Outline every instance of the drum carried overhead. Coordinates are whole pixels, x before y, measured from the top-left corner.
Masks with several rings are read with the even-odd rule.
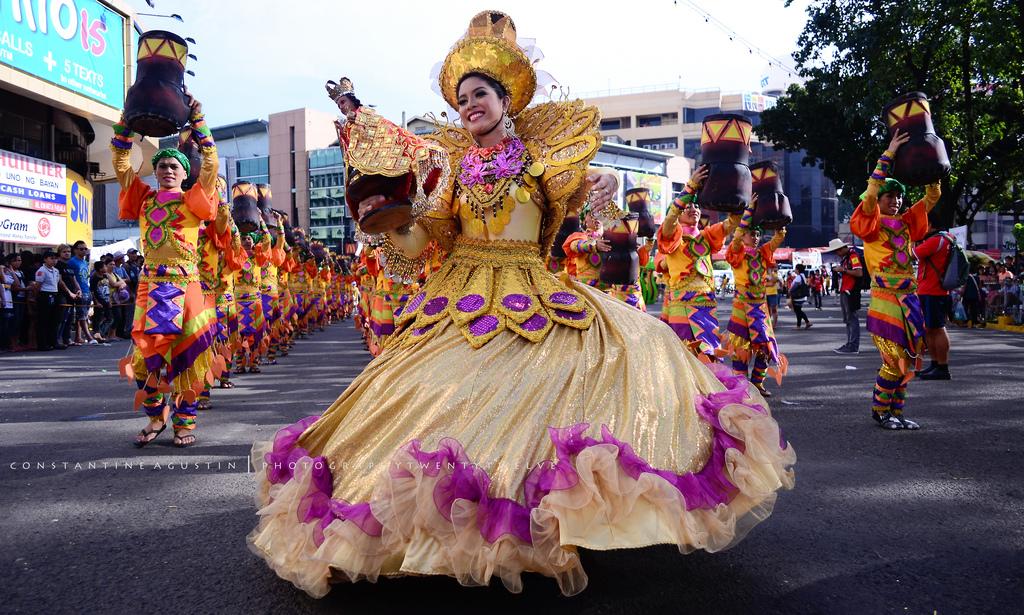
[[[753,224],[767,230],[779,230],[792,222],[792,213],[788,198],[784,193],[778,166],[772,161],[762,161],[750,166],[752,178],[752,190],[757,199],[756,208],[753,215]]]
[[[190,166],[188,176],[183,180],[182,187],[183,190],[189,190],[198,180],[202,164],[202,158],[197,139],[192,128],[184,128],[179,134],[177,149],[186,156],[189,161]]]
[[[742,213],[751,198],[752,180],[748,165],[752,124],[745,116],[734,114],[714,114],[706,117],[702,125],[701,148],[701,164],[708,165],[708,174],[698,195],[698,203],[703,209],[731,213]]]
[[[894,161],[891,176],[908,186],[921,186],[936,182],[949,174],[951,167],[945,143],[935,132],[927,96],[922,92],[910,92],[891,101],[883,110],[882,116],[889,130],[890,139],[898,130],[909,134],[909,140],[899,148],[898,153]]]
[[[639,258],[637,251],[639,244],[638,234],[639,216],[632,211],[622,218],[607,225],[602,236],[612,246],[609,251],[600,253],[601,263],[599,271],[599,277],[600,281],[607,284],[622,285],[631,285],[637,283],[639,276]]]
[[[232,204],[231,213],[236,225],[241,233],[249,233],[258,230],[262,215],[257,205],[258,193],[256,185],[247,181],[239,181],[232,186]]]
[[[143,33],[139,39],[135,82],[127,92],[123,113],[127,126],[133,131],[145,136],[162,137],[177,133],[189,121],[190,109],[184,91],[184,77],[188,51],[187,43],[183,38],[171,32],[155,30]]]
[[[648,238],[653,238],[657,230],[657,225],[650,210],[650,198],[651,192],[649,188],[643,187],[636,187],[626,191],[625,196],[626,203],[629,211],[637,215],[637,230],[638,236]]]

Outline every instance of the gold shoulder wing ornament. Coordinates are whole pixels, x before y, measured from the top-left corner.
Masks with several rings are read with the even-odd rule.
[[[416,222],[425,229],[442,253],[446,253],[451,250],[458,232],[458,222],[452,197],[458,164],[467,151],[474,143],[471,135],[466,129],[456,126],[446,119],[444,123],[432,116],[427,116],[434,120],[435,131],[422,137],[426,141],[436,144],[447,151],[452,171],[446,185],[437,187],[439,197],[436,202],[438,207],[428,211]]]
[[[516,133],[526,144],[532,156],[544,166],[542,184],[547,202],[541,233],[542,255],[546,255],[567,212],[578,210],[586,199],[587,191],[585,181],[589,164],[600,148],[601,140],[599,129],[600,114],[596,107],[586,105],[582,100],[549,102],[525,109],[515,120]]]

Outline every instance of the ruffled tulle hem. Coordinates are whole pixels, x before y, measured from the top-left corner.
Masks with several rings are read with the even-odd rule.
[[[733,376],[720,364],[711,367],[726,390],[697,398],[697,414],[714,428],[710,458],[700,472],[681,474],[653,467],[603,426],[600,439],[587,437],[588,424],[548,429],[558,457],[533,468],[524,480],[522,501],[491,497],[487,473],[473,464],[458,441],[443,438],[435,451],[425,451],[417,439],[400,448],[379,479],[370,502],[351,503],[331,497],[333,481],[330,460],[312,456],[297,444],[300,436],[318,417],[310,417],[281,430],[272,441],[255,444],[252,461],[262,470],[257,501],[261,522],[248,538],[250,548],[284,578],[316,598],[326,594],[332,581],[376,580],[379,576],[448,575],[469,586],[486,585],[497,576],[512,593],[522,591],[522,572],[537,572],[554,578],[566,596],[582,591],[588,582],[575,548],[602,550],[676,544],[683,554],[700,548],[713,553],[737,543],[753,526],[770,516],[778,489],[794,487],[795,452],[782,440],[779,428],[744,379]]]

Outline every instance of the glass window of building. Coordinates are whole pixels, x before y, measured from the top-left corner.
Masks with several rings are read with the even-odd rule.
[[[662,125],[662,119],[661,115],[650,115],[646,116],[638,116],[637,121],[638,127],[656,127]]]
[[[247,181],[257,184],[269,184],[269,157],[264,156],[252,158],[236,160],[236,181]]]
[[[701,108],[690,108],[684,107],[683,110],[684,123],[690,124],[703,122],[706,117],[713,114],[720,113],[721,109],[717,107]]]
[[[701,141],[698,137],[694,139],[684,139],[683,146],[683,156],[689,158],[696,158],[700,156],[700,151]]]
[[[311,237],[322,241],[339,252],[349,252],[355,245],[355,222],[349,214],[345,201],[344,168],[340,147],[331,147],[309,152],[310,224]]]
[[[678,137],[665,137],[665,138],[651,139],[641,139],[637,140],[637,146],[645,149],[656,150],[678,149]]]

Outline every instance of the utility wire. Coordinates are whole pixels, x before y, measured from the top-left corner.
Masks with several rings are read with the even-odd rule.
[[[692,0],[681,0],[685,4],[704,19],[705,23],[712,25],[728,36],[729,40],[741,44],[746,47],[751,55],[755,54],[769,62],[769,66],[776,67],[787,72],[789,77],[799,73],[796,69],[765,51],[750,40],[740,35],[733,29],[697,4]],[[681,1],[673,0],[673,4],[678,6]]]

